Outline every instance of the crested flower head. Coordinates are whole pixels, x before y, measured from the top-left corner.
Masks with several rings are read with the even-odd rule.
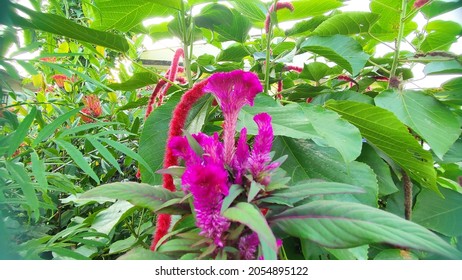
[[[229,227],[229,221],[220,214],[222,204],[223,196],[228,194],[228,190],[227,179],[228,175],[226,170],[222,166],[214,164],[204,165],[198,164],[188,167],[182,177],[182,183],[192,194],[194,198],[194,205],[196,212],[196,224],[201,230],[201,235],[211,238],[218,247],[223,247],[222,235]]]
[[[225,121],[224,126],[224,159],[226,164],[231,164],[234,151],[234,134],[238,115],[243,106],[247,104],[252,106],[256,95],[262,91],[262,86],[257,76],[253,73],[240,70],[236,70],[225,73],[215,73],[208,79],[208,83],[204,90],[213,94],[218,101],[223,113]]]
[[[269,163],[271,160],[270,151],[271,153],[272,142],[274,137],[272,128],[271,123],[271,116],[266,113],[260,113],[255,116],[254,119],[258,127],[258,134],[255,136],[254,145],[248,161],[250,171],[254,179],[255,180],[264,185],[268,185],[270,178],[267,173],[280,165],[276,163],[270,164]]]
[[[250,234],[243,236],[239,239],[238,248],[240,253],[241,259],[249,260],[253,260],[256,259],[255,253],[256,253],[258,245],[259,245],[259,240],[258,236],[255,232]]]

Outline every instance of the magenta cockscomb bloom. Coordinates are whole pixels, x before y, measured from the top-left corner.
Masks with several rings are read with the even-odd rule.
[[[215,73],[209,78],[208,83],[204,90],[211,93],[217,98],[225,118],[223,135],[224,147],[224,159],[226,164],[231,165],[234,152],[235,141],[234,138],[238,114],[242,107],[247,104],[252,106],[256,95],[263,90],[260,82],[257,76],[253,73],[239,70],[223,73]]]
[[[247,168],[248,164],[249,152],[249,148],[247,142],[247,130],[244,126],[241,131],[237,146],[235,155],[234,155],[232,164],[235,177],[235,183],[240,185],[243,183],[242,178]]]
[[[258,236],[255,232],[250,234],[243,236],[239,239],[238,248],[240,253],[241,259],[250,260],[255,260],[256,258],[256,254],[258,246],[260,242]]]
[[[217,246],[223,247],[222,234],[229,229],[230,222],[220,214],[223,198],[227,194],[228,186],[227,182],[228,174],[222,165],[211,164],[205,165],[198,164],[188,167],[182,177],[182,183],[193,196],[194,200],[194,205],[196,213],[196,224],[201,230],[200,234],[204,236],[212,239]]]
[[[264,185],[269,185],[270,176],[268,172],[278,167],[280,165],[277,163],[269,164],[271,160],[271,156],[270,155],[272,144],[274,137],[273,130],[271,124],[271,116],[266,113],[260,113],[255,116],[254,119],[258,127],[258,133],[255,137],[252,151],[250,154],[248,162],[249,169],[254,179],[258,182]]]

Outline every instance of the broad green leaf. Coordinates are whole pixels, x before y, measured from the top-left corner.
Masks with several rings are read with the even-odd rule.
[[[106,143],[111,146],[115,149],[121,152],[134,159],[138,162],[143,166],[144,166],[145,170],[152,174],[154,174],[154,173],[149,164],[145,161],[143,157],[142,157],[131,149],[123,144],[120,143],[107,138],[100,138],[100,140]]]
[[[462,225],[459,221],[462,214],[462,194],[445,188],[441,188],[441,192],[445,198],[437,196],[432,192],[424,189],[418,195],[416,199],[416,203],[413,209],[412,218],[413,221],[432,230],[448,236],[462,236]]]
[[[274,135],[279,135],[302,139],[311,139],[335,148],[339,151],[346,162],[350,162],[359,156],[361,148],[361,136],[358,130],[354,126],[343,120],[337,115],[319,106],[315,106],[308,104],[290,104],[286,106],[279,106],[273,101],[275,105],[268,107],[263,103],[258,102],[264,98],[258,98],[253,107],[245,106],[239,115],[238,131],[242,127],[247,127],[249,134],[256,134],[258,131],[255,123],[252,117],[261,112],[265,112],[271,115]]]
[[[134,246],[137,240],[136,240],[135,236],[132,235],[127,238],[122,240],[120,240],[116,241],[109,246],[109,254],[113,254],[122,252],[127,250]]]
[[[379,15],[371,13],[365,12],[347,12],[335,15],[329,18],[320,24],[313,32],[314,35],[325,36],[329,36],[338,34],[347,35],[354,34],[358,34],[368,32],[370,28],[378,19]]]
[[[118,260],[172,260],[174,259],[166,255],[162,254],[158,252],[154,252],[148,249],[144,248],[140,246],[131,250],[118,258]]]
[[[32,146],[36,146],[41,142],[51,136],[55,131],[61,125],[71,117],[73,116],[83,108],[79,107],[69,111],[58,117],[52,122],[46,125],[39,133],[32,144]]]
[[[29,176],[24,167],[9,161],[4,162],[6,168],[10,174],[12,179],[20,186],[27,203],[34,215],[35,221],[37,222],[40,216],[39,207],[39,201],[36,194],[34,186]]]
[[[379,189],[379,195],[388,195],[397,192],[398,190],[392,178],[390,168],[387,163],[383,160],[371,146],[366,143],[363,144],[362,152],[360,156],[357,160],[366,164],[369,165],[377,176]]]
[[[393,41],[397,37],[399,29],[400,23],[400,17],[401,11],[402,1],[394,0],[371,0],[370,3],[370,8],[371,12],[381,16],[370,29],[370,33],[376,38],[386,41]],[[413,17],[411,17],[405,22],[404,35],[407,36],[411,32],[417,28],[417,24],[411,21]],[[413,11],[412,7],[413,1],[408,1],[406,12],[406,15]]]
[[[30,127],[35,118],[37,110],[38,109],[34,106],[29,113],[20,124],[13,134],[9,139],[9,143],[8,156],[12,156],[24,140],[28,133]]]
[[[345,91],[339,92],[326,93],[320,94],[318,95],[312,99],[311,104],[316,105],[323,105],[329,100],[347,100],[365,103],[368,104],[374,104],[373,99],[370,97],[364,94],[360,94],[357,92],[349,90]]]
[[[289,29],[285,31],[286,36],[302,35],[309,34],[317,28],[324,21],[329,18],[323,15],[319,15],[321,16],[316,16],[308,20],[304,20],[296,23]]]
[[[244,190],[241,185],[232,184],[229,190],[229,194],[223,199],[222,207],[220,212],[223,213],[226,209],[230,208],[229,207],[233,202]]]
[[[377,206],[378,189],[376,176],[370,167],[363,163],[356,162],[344,163],[341,156],[334,148],[322,147],[316,145],[310,141],[304,140],[299,140],[286,137],[276,137],[273,145],[273,149],[276,153],[275,157],[287,155],[288,157],[281,167],[288,172],[292,179],[292,183],[303,183],[303,181],[311,178],[316,179],[322,179],[327,181],[343,183],[359,187],[365,190],[365,193],[357,194],[342,194],[337,196],[331,195],[333,199],[347,200],[356,202],[360,202],[368,205]]]
[[[436,173],[433,167],[433,160],[431,154],[423,149],[415,139],[409,134],[405,125],[398,120],[394,114],[382,108],[367,104],[350,101],[328,101],[324,106],[339,113],[345,119],[349,121],[358,128],[363,136],[371,143],[382,151],[409,173],[409,176],[424,186],[432,189],[438,192],[436,184]]]
[[[290,198],[292,203],[299,201],[311,196],[331,194],[361,193],[365,193],[365,190],[359,187],[353,186],[348,184],[332,182],[328,182],[312,180],[311,181],[301,182],[293,186],[291,186],[285,189],[275,191],[270,195],[273,197],[281,197]]]
[[[129,211],[134,208],[133,204],[123,200],[119,200],[107,208],[97,213],[95,217],[92,220],[90,228],[92,228],[98,232],[103,233],[109,235],[115,226],[122,220],[124,215]]]
[[[232,13],[233,14],[232,21],[227,24],[214,25],[214,31],[218,33],[221,37],[221,41],[234,41],[242,43],[246,41],[249,32],[251,28],[251,22],[247,18],[237,11],[233,10]]]
[[[87,135],[86,138],[101,155],[102,156],[121,174],[123,174],[122,170],[120,169],[120,165],[118,162],[107,148],[103,145],[95,138]]]
[[[460,8],[462,5],[462,1],[460,0],[452,1],[450,2],[438,0],[434,0],[436,1],[433,1],[421,8],[421,11],[425,17],[429,19],[456,9]]]
[[[133,101],[129,102],[126,104],[116,109],[117,112],[130,109],[137,108],[144,106],[145,106],[148,104],[150,97],[146,96],[145,96]]]
[[[419,135],[427,142],[438,157],[442,158],[452,145],[458,138],[461,132],[459,122],[456,117],[449,108],[445,106],[432,96],[416,91],[404,91],[400,92],[392,90],[388,90],[379,94],[375,99],[376,105],[394,113],[399,120],[408,126]]]
[[[420,46],[420,50],[424,52],[441,51],[448,51],[451,45],[457,41],[458,36],[462,31],[462,26],[456,22],[448,21],[437,20],[435,21],[429,22],[426,26],[427,35],[424,40]]]
[[[32,171],[35,177],[36,182],[40,185],[41,189],[45,190],[46,191],[48,187],[48,184],[46,176],[46,169],[45,165],[44,160],[39,159],[39,157],[36,151],[31,152]]]
[[[321,1],[315,0],[295,0],[291,1],[294,7],[294,11],[292,13],[289,9],[284,9],[277,11],[277,18],[279,22],[300,19],[304,19],[309,17],[321,15],[334,9],[342,6],[342,2],[335,0],[325,0]]]
[[[129,79],[121,83],[112,83],[107,86],[114,90],[128,91],[137,89],[148,85],[152,85],[158,82],[157,76],[150,72],[139,72],[139,73],[132,74],[134,75]]]
[[[369,246],[367,245],[362,245],[364,246],[353,247],[355,248],[343,249],[338,249],[326,248],[326,252],[327,251],[334,256],[339,260],[368,260],[368,254]]]
[[[124,52],[128,51],[129,47],[128,42],[121,36],[85,27],[58,15],[52,14],[47,14],[34,11],[19,5],[15,5],[20,11],[26,14],[29,18],[25,18],[15,15],[13,17],[13,23],[18,26],[25,28],[29,28],[36,29],[55,34],[60,35],[106,47],[119,51]]]
[[[323,78],[330,75],[337,75],[342,73],[342,68],[337,66],[333,67],[332,68],[325,64],[320,62],[312,62],[308,64],[305,64],[303,70],[300,74],[300,78],[304,79],[308,79],[317,82]]]
[[[112,183],[99,186],[88,191],[82,194],[80,198],[84,199],[110,198],[121,200],[125,200],[136,206],[148,208],[153,211],[155,211],[166,202],[175,198],[180,198],[184,196],[184,194],[176,192],[171,192],[159,186],[153,186],[145,184],[132,182],[124,182],[122,183]]]
[[[95,2],[96,8],[93,9],[94,17],[94,21],[90,27],[101,30],[116,29],[123,32],[131,31],[130,30],[146,19],[154,17],[166,17],[175,14],[176,10],[172,7],[176,7],[181,2],[178,0],[173,1],[151,0],[147,1],[143,0],[132,0],[128,1],[110,0],[96,0]]]
[[[232,22],[233,18],[233,14],[231,10],[227,7],[218,3],[214,3],[206,6],[201,10],[199,15],[195,17],[194,22],[198,27],[205,28],[213,30],[216,25],[228,25]]]
[[[181,252],[193,252],[197,250],[198,248],[192,246],[197,242],[196,240],[184,239],[171,239],[173,240],[169,240],[162,244],[160,246],[156,251],[156,252],[168,254],[176,253]]]
[[[228,208],[223,214],[223,216],[233,221],[239,222],[245,225],[258,234],[259,239],[261,243],[266,245],[271,250],[267,250],[264,255],[265,260],[273,260],[277,259],[276,252],[277,252],[276,239],[274,235],[261,212],[253,205],[248,203],[241,202],[234,207]]]
[[[241,62],[244,57],[249,56],[251,55],[244,45],[239,43],[235,43],[220,52],[217,57],[217,61],[221,62],[222,61],[228,61]]]
[[[98,175],[96,174],[83,156],[82,154],[73,144],[61,139],[55,139],[54,142],[63,148],[80,168],[93,179],[99,184],[100,182]]]
[[[396,246],[432,252],[453,259],[462,259],[462,254],[448,244],[433,233],[421,226],[381,210],[361,204],[337,201],[327,201],[319,200],[287,210],[271,219],[270,224],[293,236],[308,239],[328,248],[347,248],[374,243],[387,243]]]
[[[423,70],[424,74],[429,75],[451,74],[462,74],[462,65],[459,61],[455,60],[450,60],[448,61],[437,61],[428,63]]]
[[[302,50],[309,51],[322,56],[334,62],[355,76],[363,69],[369,57],[362,49],[361,45],[353,39],[344,35],[333,35],[335,36],[324,37],[316,36],[310,37],[303,42],[300,46]]]
[[[231,3],[236,9],[237,10],[252,21],[259,22],[264,22],[266,17],[266,11],[267,9],[265,5],[262,1],[258,0],[235,0],[231,1]]]

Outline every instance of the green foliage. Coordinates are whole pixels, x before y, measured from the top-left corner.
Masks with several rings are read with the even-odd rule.
[[[460,51],[453,49],[462,32],[461,23],[447,20],[444,13],[460,8],[461,1],[431,1],[419,9],[414,7],[414,1],[368,0],[370,12],[340,11],[349,1],[293,0],[294,10],[282,9],[268,15],[270,3],[257,0],[214,1],[208,0],[145,0],[45,1],[31,0],[31,8],[5,0],[0,15],[0,228],[2,234],[0,258],[19,259],[135,259],[158,260],[189,259],[241,259],[239,245],[242,237],[255,233],[259,238],[255,256],[270,259],[460,259],[462,224],[460,218],[462,163],[461,113],[462,68]],[[177,166],[164,169],[164,159],[172,114],[185,92],[214,73],[243,69],[257,74],[265,89],[255,100],[253,107],[245,106],[239,114],[236,133],[246,126],[250,144],[259,131],[252,117],[264,111],[271,116],[274,136],[271,156],[280,167],[266,174],[270,183],[266,185],[249,175],[239,184],[232,184],[219,212],[229,221],[223,248],[203,235],[197,225],[194,195],[185,191],[181,178],[187,168],[180,159]],[[155,43],[165,38],[179,40],[185,51],[178,80],[170,81],[172,86],[152,99],[151,94],[160,80],[169,77],[167,70],[144,65],[147,37]],[[191,135],[198,132],[223,135],[223,113],[210,95],[205,95],[189,110],[184,132],[198,155],[208,156]],[[156,252],[149,251],[158,213],[175,214],[170,231],[156,246]],[[453,74],[452,80],[421,90],[418,76]],[[161,187],[164,174],[173,175],[176,192]],[[404,188],[413,188],[413,200],[404,202]],[[412,214],[410,221],[403,220],[405,203]],[[264,28],[267,15],[271,20],[271,33],[267,34]],[[153,100],[153,113],[145,118],[146,106]],[[151,18],[163,19],[159,23],[149,24]],[[411,177],[410,187],[404,178],[407,173]],[[390,53],[381,52],[383,45]],[[234,167],[227,166],[230,175]]]

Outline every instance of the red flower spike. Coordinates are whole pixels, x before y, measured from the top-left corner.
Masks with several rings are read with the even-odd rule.
[[[417,9],[420,8],[429,2],[428,0],[416,0],[414,3],[413,7]]]
[[[301,67],[289,65],[285,65],[287,66],[284,66],[284,70],[287,71],[292,71],[297,72],[299,73],[303,71],[303,68]]]
[[[198,83],[184,94],[173,112],[168,137],[166,143],[169,143],[173,137],[182,135],[182,130],[184,127],[188,114],[192,107],[204,94],[203,88],[207,85],[208,80],[207,79]],[[156,228],[151,246],[151,250],[154,250],[158,242],[168,231],[171,221],[170,215],[166,214],[161,214],[157,217]],[[177,164],[177,159],[171,150],[167,145],[164,158],[164,169]],[[163,187],[171,191],[175,191],[175,187],[172,176],[168,174],[163,174]]]
[[[58,86],[62,88],[63,86],[64,88],[64,82],[70,79],[65,75],[61,74],[55,74],[57,75],[53,75],[52,77],[55,81]]]
[[[265,22],[265,30],[267,34],[269,31],[271,13],[272,13],[275,11],[285,8],[289,9],[292,13],[294,11],[294,7],[292,3],[288,2],[278,2],[276,5],[276,9],[275,8],[274,10],[274,5],[271,5],[268,11]]]

